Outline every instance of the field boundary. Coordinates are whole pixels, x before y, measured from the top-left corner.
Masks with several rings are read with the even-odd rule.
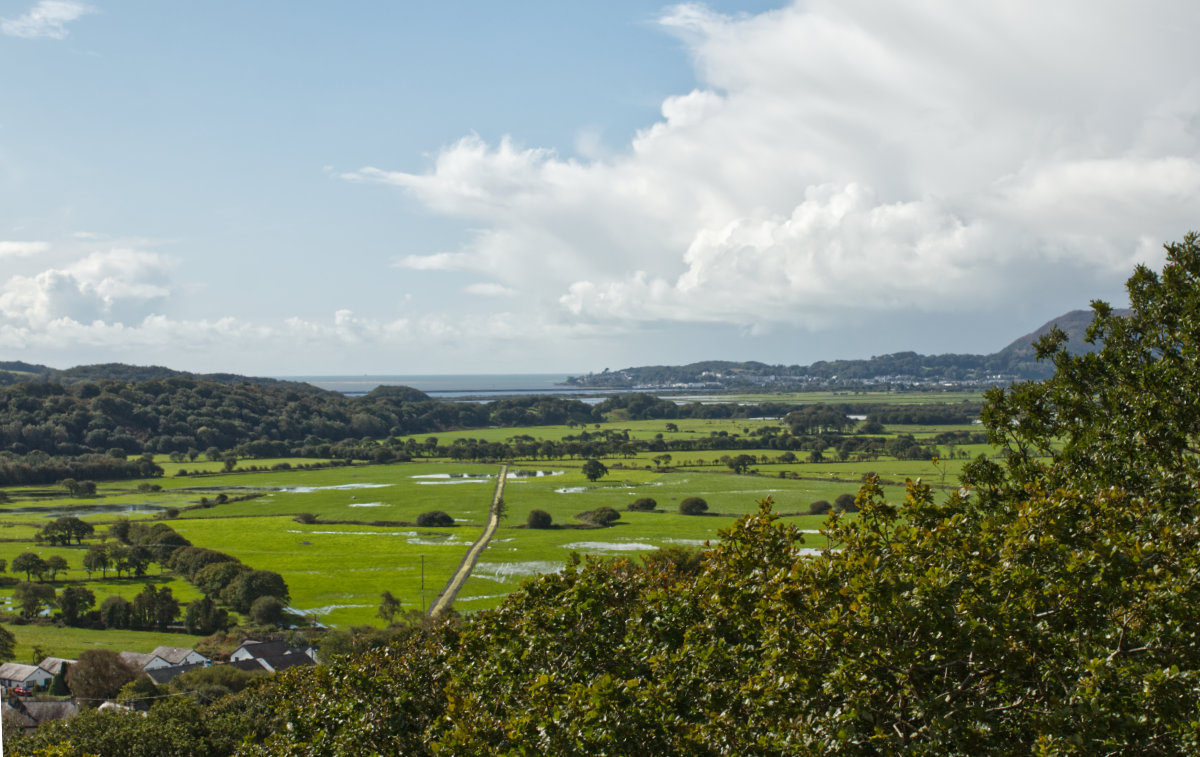
[[[482,552],[496,531],[503,507],[503,495],[508,469],[508,464],[501,464],[500,469],[489,512],[489,516],[481,535],[466,553],[458,568],[434,601],[428,613],[429,617],[435,617],[451,607],[459,591],[469,576]]]

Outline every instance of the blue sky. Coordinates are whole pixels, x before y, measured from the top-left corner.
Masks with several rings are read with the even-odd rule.
[[[1158,264],[1161,245],[1200,225],[1200,57],[1191,41],[1200,12],[1188,2],[1111,3],[865,2],[655,4],[639,3],[377,3],[0,0],[0,358],[58,365],[115,361],[256,374],[582,372],[635,365],[735,358],[789,364],[900,351],[987,352],[1094,297],[1121,300],[1121,285],[1136,263]]]

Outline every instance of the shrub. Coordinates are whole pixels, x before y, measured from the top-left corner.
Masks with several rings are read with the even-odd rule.
[[[438,510],[421,513],[417,518],[417,525],[423,527],[445,527],[454,525],[454,519],[445,512]]]
[[[652,498],[644,497],[636,500],[628,505],[626,510],[633,511],[652,511],[656,509],[657,505],[656,501]]]
[[[299,513],[294,516],[293,520],[298,523],[303,524],[314,524],[317,520],[317,516],[312,513]]]
[[[809,514],[814,515],[821,515],[829,513],[832,507],[828,501],[824,500],[816,500],[809,505]]]
[[[262,596],[254,601],[250,609],[250,615],[254,622],[261,625],[277,625],[283,620],[286,604],[276,596]]]
[[[605,506],[592,510],[581,513],[575,517],[580,520],[600,526],[606,526],[620,519],[620,513],[613,508]]]
[[[697,497],[687,497],[680,502],[679,509],[680,513],[686,515],[698,515],[702,514],[708,510],[708,504],[703,498]]]
[[[857,512],[858,508],[855,503],[855,494],[845,493],[838,496],[834,502],[834,508],[840,512]]]
[[[552,527],[552,516],[547,512],[540,509],[534,509],[528,514],[526,524],[528,528],[539,529],[546,529]]]

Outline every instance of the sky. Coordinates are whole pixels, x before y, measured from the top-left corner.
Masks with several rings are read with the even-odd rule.
[[[1161,266],[1163,245],[1200,226],[1200,3],[1180,1],[815,0],[790,4],[728,0],[701,4],[514,2],[393,3],[292,0],[0,0],[0,358],[64,367],[102,362],[164,365],[181,370],[268,375],[582,373],[642,365],[742,359],[789,365],[900,352],[989,354],[1058,315],[1101,299],[1122,304],[1124,283],[1136,265]]]

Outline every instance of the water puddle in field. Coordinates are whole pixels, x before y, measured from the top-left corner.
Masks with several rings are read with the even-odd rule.
[[[367,503],[352,503],[347,506],[355,508],[365,508],[384,507],[390,505],[380,502],[369,502]]]
[[[527,561],[502,563],[478,562],[470,576],[504,583],[536,575],[561,572],[565,566],[562,562],[550,561]]]
[[[586,487],[564,487],[562,488],[555,489],[555,493],[567,494],[582,493],[588,490]]]
[[[452,534],[427,533],[410,538],[407,543],[410,545],[427,546],[467,546],[473,543],[458,538]]]
[[[458,596],[455,600],[456,603],[475,601],[479,601],[499,599],[503,599],[509,596],[508,594],[500,594],[496,595],[482,595],[466,597]]]
[[[481,473],[437,473],[435,474],[421,474],[409,476],[413,479],[428,480],[462,480],[467,479],[476,480],[493,478],[493,474]]]
[[[694,539],[670,538],[664,538],[663,541],[672,544],[687,546],[701,547],[708,543],[708,540]]]
[[[513,479],[536,478],[558,476],[564,475],[566,471],[522,470],[511,471],[507,474],[506,478],[510,480]]]
[[[592,542],[578,542],[562,545],[562,549],[590,552],[596,551],[603,552],[613,552],[636,551],[657,550],[657,546],[643,543],[631,542]]]
[[[308,487],[304,486],[298,487],[288,487],[279,489],[279,491],[289,493],[311,493],[321,491],[333,491],[363,489],[382,488],[392,486],[392,484],[356,483],[336,485]]]
[[[28,507],[5,509],[0,509],[0,516],[9,515],[18,515],[35,516],[43,518],[57,518],[67,516],[83,516],[95,514],[129,514],[151,512],[160,512],[166,510],[165,506],[138,504],[121,505],[115,504],[97,504],[50,508]]]
[[[450,480],[426,481],[418,481],[417,485],[451,485],[462,484],[485,483],[489,483],[489,479],[452,479]]]
[[[394,566],[389,566],[385,567],[340,568],[339,567],[338,573],[351,573],[355,572],[368,573],[395,572],[415,571],[416,567]],[[329,571],[325,570],[312,570],[310,571],[289,571],[289,575],[304,575],[329,576]]]
[[[323,616],[335,611],[345,609],[356,609],[373,607],[372,605],[364,604],[334,604],[310,609],[306,609],[290,607],[285,609],[290,612],[304,616]]]
[[[391,537],[402,536],[417,536],[416,532],[377,532],[355,531],[306,531],[290,529],[286,533],[306,535],[351,535],[374,536],[387,536]]]

